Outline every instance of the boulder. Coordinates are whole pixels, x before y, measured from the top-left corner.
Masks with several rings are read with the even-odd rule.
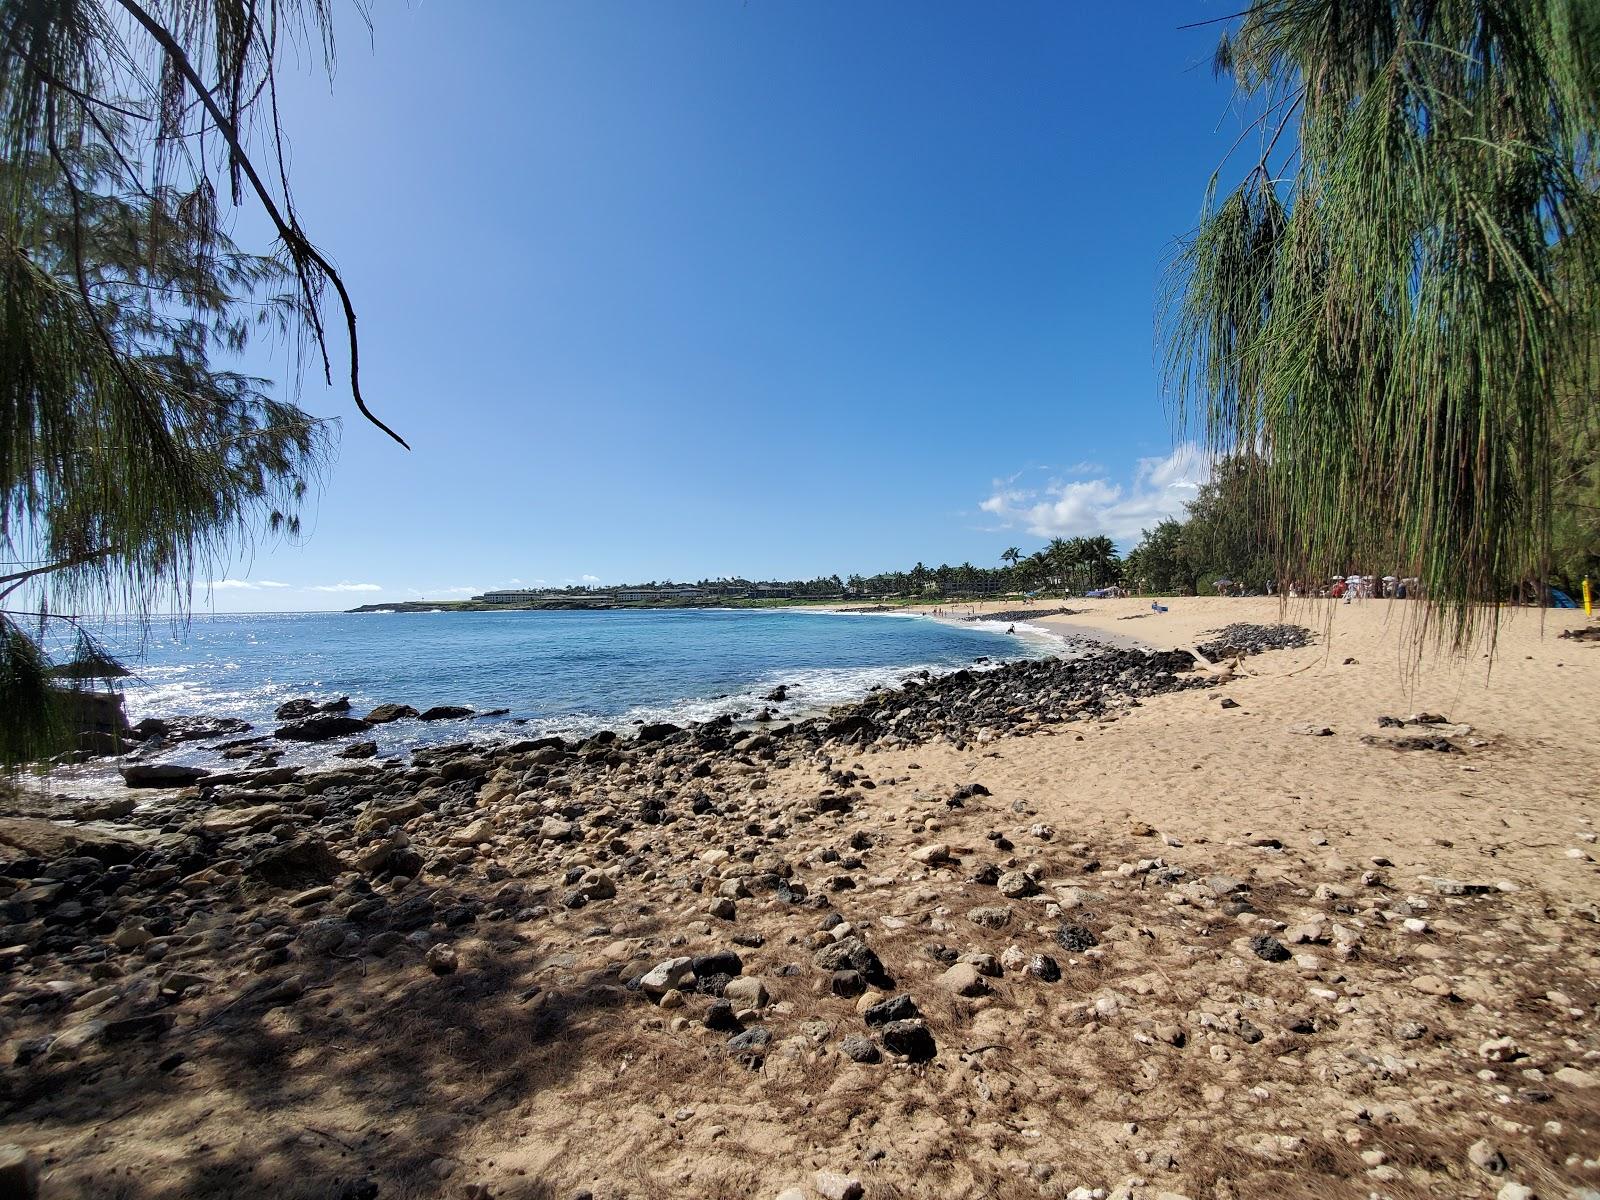
[[[248,874],[274,887],[303,889],[332,880],[346,869],[346,865],[323,840],[313,835],[304,834],[263,850],[247,861],[245,869]]]
[[[769,1003],[769,995],[764,983],[759,977],[750,976],[732,979],[724,987],[724,997],[739,1006],[751,1008],[763,1008]]]
[[[493,838],[493,827],[486,818],[479,818],[466,826],[451,833],[447,839],[449,844],[460,847],[472,847],[488,842]]]
[[[658,996],[677,987],[693,976],[693,960],[688,957],[678,957],[661,962],[644,975],[640,981],[640,988],[649,995]]]
[[[473,711],[470,707],[451,705],[440,705],[431,707],[419,714],[419,719],[426,722],[451,719],[458,719],[473,716]]]
[[[158,740],[170,743],[207,739],[246,732],[252,728],[248,722],[235,718],[196,716],[179,716],[168,718],[147,718],[134,725],[130,731],[132,737],[141,741]]]
[[[902,1022],[920,1018],[921,1014],[913,999],[908,995],[900,994],[878,1002],[868,1007],[863,1015],[868,1026],[880,1026],[895,1022]]]
[[[855,1034],[845,1036],[841,1044],[841,1049],[845,1056],[858,1063],[868,1064],[878,1062],[882,1055],[871,1038]]]
[[[365,732],[368,728],[366,721],[341,715],[318,715],[279,727],[273,735],[280,740],[318,742]]]
[[[576,890],[587,901],[593,901],[615,898],[617,887],[614,877],[605,871],[591,869],[585,872],[576,885]]]
[[[125,785],[131,788],[175,788],[189,786],[207,777],[211,773],[202,768],[165,763],[136,763],[121,769]]]
[[[349,712],[351,705],[348,696],[342,696],[334,700],[326,702],[321,702],[308,698],[293,699],[278,706],[274,714],[277,720],[286,722],[302,720],[320,713],[338,714]]]
[[[1001,894],[1007,898],[1018,899],[1029,897],[1039,893],[1039,887],[1036,881],[1023,871],[1010,871],[1000,875],[996,885]]]
[[[40,1193],[37,1163],[25,1148],[15,1144],[0,1145],[0,1194],[12,1200],[36,1200]]]
[[[388,723],[402,719],[411,719],[419,717],[419,711],[410,705],[391,703],[384,703],[373,708],[364,719],[368,724],[379,724]]]
[[[201,818],[198,827],[204,833],[221,836],[229,835],[277,820],[284,815],[283,807],[275,804],[264,804],[241,808],[231,808],[215,810]]]
[[[414,798],[388,801],[374,801],[367,806],[356,819],[354,827],[357,833],[366,833],[385,823],[398,827],[424,813],[425,807]]]
[[[957,963],[946,971],[938,981],[941,987],[958,996],[971,998],[985,994],[989,989],[976,967],[968,963]]]
[[[863,1196],[864,1186],[859,1178],[832,1171],[817,1171],[814,1178],[814,1185],[819,1195],[825,1200],[859,1200]]]
[[[1062,926],[1056,935],[1057,944],[1069,952],[1080,953],[1088,950],[1100,944],[1097,935],[1087,927],[1079,924],[1069,923]]]
[[[924,1022],[918,1018],[887,1023],[881,1031],[884,1046],[892,1052],[903,1055],[915,1062],[932,1060],[936,1053],[935,1040]]]
[[[876,953],[857,937],[850,935],[821,949],[815,956],[816,965],[826,971],[832,972],[848,969],[854,970],[869,982],[881,986],[890,986],[890,981],[883,964]]]
[[[63,857],[86,856],[108,864],[128,863],[146,849],[149,838],[87,826],[67,826],[45,819],[17,817],[0,819],[0,844],[14,848],[27,856],[47,860]]]

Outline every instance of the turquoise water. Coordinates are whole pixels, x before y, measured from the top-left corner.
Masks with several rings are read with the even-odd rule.
[[[643,721],[687,722],[727,714],[748,718],[767,705],[761,698],[781,683],[789,687],[789,701],[771,706],[780,719],[860,697],[875,685],[895,684],[913,670],[949,671],[985,657],[992,661],[1050,653],[1062,648],[1048,633],[1023,627],[1013,636],[997,625],[952,623],[913,617],[740,610],[625,610],[474,613],[276,614],[196,617],[182,628],[158,625],[136,640],[128,630],[106,630],[111,645],[132,655],[136,678],[126,681],[130,718],[198,713],[238,717],[270,729],[275,706],[292,697],[349,695],[356,715],[381,702],[510,710],[501,717],[431,723],[405,721],[373,731],[384,749],[473,737],[581,733]]]

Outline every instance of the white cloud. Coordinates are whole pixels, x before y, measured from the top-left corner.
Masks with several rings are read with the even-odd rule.
[[[347,592],[375,592],[383,590],[382,586],[374,583],[357,583],[345,581],[336,584],[328,585],[313,585],[308,590],[322,592],[342,593]]]
[[[211,590],[248,590],[289,588],[290,584],[271,580],[263,580],[253,581],[228,578],[220,580],[210,580],[207,585]]]
[[[1020,526],[1039,537],[1105,535],[1127,548],[1139,540],[1141,531],[1167,517],[1180,516],[1200,485],[1210,479],[1211,458],[1198,443],[1182,442],[1168,456],[1139,458],[1128,484],[1114,483],[1104,476],[1070,482],[1054,481],[1037,490],[1014,487],[1015,478],[995,481],[990,495],[978,505],[982,511],[1000,519],[1005,528]],[[1094,464],[1078,464],[1080,469]]]
[[[588,584],[598,584],[600,581],[599,577],[591,574],[585,574],[581,576],[581,582]]]

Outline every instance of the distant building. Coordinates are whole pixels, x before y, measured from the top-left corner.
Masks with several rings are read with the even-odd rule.
[[[473,601],[491,604],[525,604],[539,602],[552,602],[565,604],[610,603],[616,599],[615,593],[595,591],[559,591],[523,589],[491,591],[472,597]]]
[[[475,602],[506,604],[524,603],[544,598],[545,594],[531,589],[518,589],[514,590],[491,591],[472,597]]]
[[[692,599],[704,597],[707,593],[705,589],[692,586],[678,586],[631,588],[620,589],[614,594],[619,602],[647,602],[680,599]]]

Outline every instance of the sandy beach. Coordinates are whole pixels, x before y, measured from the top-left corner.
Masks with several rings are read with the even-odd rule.
[[[1035,1197],[1135,1200],[1377,1196],[1589,1200],[1600,1186],[1600,873],[1595,823],[1600,771],[1600,645],[1558,639],[1582,614],[1516,612],[1504,622],[1495,659],[1412,658],[1395,607],[1177,598],[1157,617],[1146,600],[1066,602],[1086,612],[1041,621],[1068,634],[1115,634],[1173,650],[1233,622],[1307,624],[1315,643],[1202,669],[1207,687],[1110,699],[1099,714],[1012,735],[1003,728],[919,742],[882,733],[845,745],[841,726],[807,744],[765,737],[526,750],[512,759],[457,757],[388,776],[363,763],[333,781],[191,799],[195,829],[211,825],[209,866],[174,869],[156,938],[125,914],[78,950],[45,957],[9,997],[4,1135],[40,1157],[51,1196],[630,1197]],[[248,837],[285,820],[324,839],[337,858],[321,877],[262,883]],[[36,1048],[160,990],[170,998],[160,1029]],[[916,1020],[879,1023],[873,1007],[907,996]],[[380,869],[393,846],[421,853],[402,877]],[[913,1025],[937,1047],[930,1055],[904,1040]],[[340,787],[360,817],[338,825]]]

